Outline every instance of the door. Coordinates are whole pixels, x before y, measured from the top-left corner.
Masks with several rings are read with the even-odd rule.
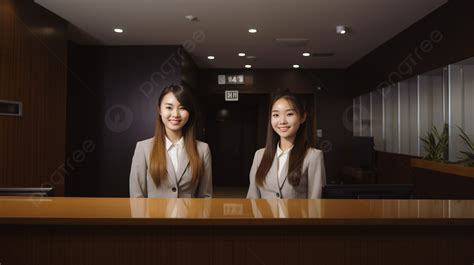
[[[211,148],[213,163],[213,183],[217,186],[235,186],[248,187],[249,183],[249,173],[255,151],[264,146],[264,142],[266,129],[267,113],[269,98],[268,94],[239,94],[239,102],[230,102],[224,101],[224,94],[211,94],[207,100],[205,116],[206,116],[205,137]]]
[[[229,102],[224,100],[224,93],[220,94],[213,94],[207,95],[204,114],[205,118],[205,139],[210,146],[212,154],[213,164],[213,183],[215,186],[228,187],[248,187],[249,183],[249,174],[253,159],[256,150],[265,146],[269,114],[270,94],[239,94],[239,102]],[[314,94],[301,94],[299,95],[304,102],[308,112],[308,116],[313,122],[306,125],[310,127],[308,137],[313,144],[315,143],[314,102]]]

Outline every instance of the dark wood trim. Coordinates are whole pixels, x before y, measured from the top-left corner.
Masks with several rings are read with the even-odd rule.
[[[474,178],[474,167],[467,167],[461,164],[449,163],[443,163],[439,162],[420,159],[411,159],[411,163],[412,167],[424,169],[432,171],[442,172],[445,173],[455,175],[467,177]]]
[[[51,265],[71,263],[80,264],[220,264],[270,264],[274,265],[287,264],[318,264],[339,265],[351,263],[372,265],[385,264],[449,264],[454,265],[471,264],[474,259],[473,248],[474,230],[472,226],[455,227],[449,226],[381,227],[375,225],[368,227],[350,226],[346,227],[334,226],[307,227],[291,226],[254,227],[242,226],[211,227],[181,226],[132,227],[116,226],[112,227],[96,226],[87,227],[67,226],[0,226],[0,246],[3,264],[46,264]]]

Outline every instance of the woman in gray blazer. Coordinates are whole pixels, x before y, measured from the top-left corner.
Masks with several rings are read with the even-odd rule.
[[[208,144],[196,140],[195,131],[195,108],[192,95],[187,88],[177,85],[171,85],[163,90],[159,98],[158,105],[159,109],[156,121],[155,137],[137,143],[131,166],[130,179],[130,197],[150,197],[171,198],[194,197],[212,197],[212,167],[210,150]]]
[[[307,118],[306,112],[304,106],[301,102],[295,95],[288,91],[282,91],[273,98],[272,102],[267,133],[266,146],[256,152],[254,158],[250,173],[250,186],[248,191],[247,198],[321,198],[322,188],[326,184],[323,156],[321,151],[311,147],[307,137],[308,133]]]

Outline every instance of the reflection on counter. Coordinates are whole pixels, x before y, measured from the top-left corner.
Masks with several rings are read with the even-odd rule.
[[[134,218],[186,218],[190,219],[197,218],[320,218],[321,200],[302,200],[280,199],[254,199],[250,200],[234,199],[216,199],[212,200],[208,199],[132,199],[130,201],[131,216]]]
[[[285,218],[295,219],[318,218],[378,218],[382,219],[391,218],[474,218],[474,203],[469,201],[449,200],[333,200],[305,200],[283,199],[253,199],[249,200],[241,199],[206,199],[202,200],[196,199],[130,199],[132,217],[137,218],[251,218],[259,219],[264,218],[280,219]]]
[[[270,199],[268,200],[251,200],[253,216],[255,218],[321,218],[321,200],[302,200],[280,199]]]
[[[136,218],[153,218],[159,216],[165,218],[208,218],[211,211],[211,201],[207,199],[197,202],[193,199],[186,198],[180,199],[137,199],[131,198],[130,203],[131,217]]]
[[[138,219],[288,219],[363,219],[474,219],[474,201],[464,200],[330,200],[278,199],[188,199],[104,198],[70,198],[54,197],[48,198],[0,197],[0,218],[54,218],[77,219],[125,219],[129,218]]]
[[[474,201],[450,200],[347,200],[343,202],[339,200],[326,200],[323,205],[323,218],[366,218],[395,219],[433,218],[439,218],[443,219],[452,218],[474,218]]]

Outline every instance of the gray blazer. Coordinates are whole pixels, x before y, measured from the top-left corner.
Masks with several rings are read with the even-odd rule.
[[[185,151],[179,157],[179,166],[177,175],[173,169],[171,160],[166,152],[168,179],[158,186],[156,186],[148,170],[151,150],[153,146],[154,138],[151,138],[137,143],[134,155],[132,161],[130,176],[130,197],[146,197],[175,198],[212,197],[212,167],[210,150],[208,144],[203,142],[197,141],[197,146],[198,152],[203,162],[203,172],[198,183],[192,184],[191,181],[192,176],[188,158]]]
[[[278,175],[277,170],[278,157],[275,155],[274,160],[262,187],[257,186],[255,182],[256,173],[263,157],[264,149],[261,149],[256,152],[254,158],[250,173],[250,184],[247,196],[247,198],[306,198],[310,199],[321,198],[322,188],[326,182],[325,171],[322,151],[313,148],[309,148],[303,163],[302,172],[302,176],[299,185],[295,187],[288,183],[287,176],[280,184],[277,179]],[[288,174],[287,170],[283,174]]]

